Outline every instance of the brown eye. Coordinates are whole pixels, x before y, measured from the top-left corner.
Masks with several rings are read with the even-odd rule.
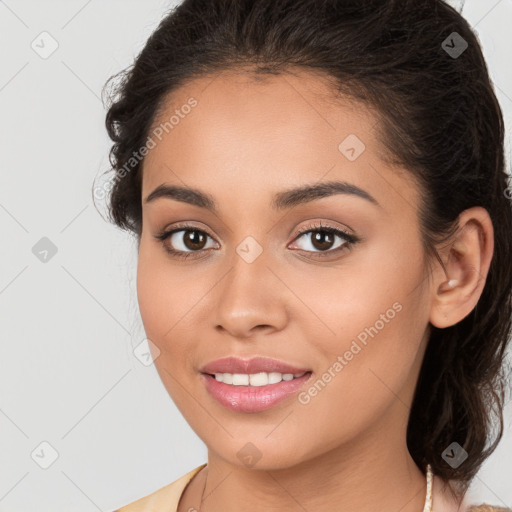
[[[163,244],[166,251],[173,256],[186,258],[196,253],[200,253],[204,250],[213,247],[208,245],[208,238],[213,242],[212,237],[208,235],[205,231],[201,230],[194,226],[183,226],[169,231],[163,232],[155,237]]]
[[[330,233],[318,231],[312,233],[311,241],[313,246],[321,251],[329,250],[334,242],[334,234]]]
[[[188,230],[186,231],[182,231],[185,235],[181,235],[183,244],[190,250],[199,250],[203,249],[206,242],[206,236],[201,232],[196,230],[192,231]]]
[[[208,241],[209,235],[198,229],[182,229],[173,231],[169,234],[168,239],[169,243],[174,250],[186,252],[191,251],[199,251],[205,249]]]
[[[311,229],[300,234],[297,238],[297,240],[303,239],[307,241],[298,249],[314,252],[334,252],[336,249],[351,245],[354,240],[352,236],[338,229],[332,228],[319,228],[315,229]]]
[[[315,253],[321,253],[332,254],[350,247],[359,240],[355,236],[351,235],[340,229],[330,226],[325,226],[321,225],[309,227],[301,231],[296,240],[304,239],[306,241],[300,249]]]

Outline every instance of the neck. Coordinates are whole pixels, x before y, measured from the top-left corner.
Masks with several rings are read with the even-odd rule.
[[[397,428],[396,415],[391,415],[393,429],[386,429],[380,421],[378,432],[370,431],[363,433],[345,445],[327,449],[323,454],[290,467],[258,469],[258,465],[252,468],[232,464],[209,450],[208,462],[203,480],[206,484],[200,509],[203,512],[219,512],[227,510],[243,510],[247,512],[300,509],[310,512],[334,510],[393,512],[423,512],[426,491],[426,477],[416,465],[407,450],[405,441],[406,419],[402,422],[402,428]],[[397,408],[404,405],[397,401]]]

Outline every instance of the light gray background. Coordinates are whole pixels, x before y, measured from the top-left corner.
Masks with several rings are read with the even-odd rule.
[[[0,0],[0,222],[2,237],[0,259],[0,512],[80,512],[108,511],[146,495],[206,461],[206,448],[182,417],[162,385],[154,367],[143,365],[131,351],[145,338],[136,298],[136,250],[134,240],[103,220],[91,202],[92,181],[108,168],[107,156],[110,145],[104,126],[105,111],[100,100],[101,89],[108,77],[129,65],[172,3],[164,0],[54,1]],[[507,122],[507,157],[510,162],[510,127],[512,104],[512,69],[510,65],[512,0],[467,0],[463,13],[477,30]],[[471,488],[472,499],[512,507],[512,403],[506,409],[506,434],[498,449],[486,463]],[[43,264],[31,250],[45,236],[57,247],[57,253]],[[51,39],[38,35],[46,30],[59,45],[56,51],[45,60],[30,46],[45,38],[45,49],[50,48]],[[40,443],[48,442],[59,456],[47,470],[39,466],[51,461],[52,449]]]

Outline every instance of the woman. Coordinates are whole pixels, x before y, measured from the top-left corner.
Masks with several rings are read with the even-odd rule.
[[[107,129],[114,143],[110,156],[115,175],[109,201],[111,221],[135,234],[138,245],[137,293],[143,323],[161,380],[184,417],[208,448],[208,461],[167,486],[118,510],[125,512],[143,511],[332,510],[403,512],[511,509],[467,503],[464,496],[473,477],[497,445],[503,433],[504,355],[512,325],[512,211],[503,154],[504,125],[480,46],[468,23],[442,0],[210,0],[185,0],[164,18],[121,81],[107,115]],[[498,418],[499,435],[490,436],[494,419]]]

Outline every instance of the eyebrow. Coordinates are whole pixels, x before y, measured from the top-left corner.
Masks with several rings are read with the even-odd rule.
[[[291,189],[275,194],[271,203],[272,208],[277,211],[286,209],[322,198],[340,194],[352,195],[366,200],[381,208],[383,208],[374,197],[366,191],[352,184],[342,181],[330,181],[312,185],[307,185]],[[206,209],[214,213],[218,213],[218,208],[217,204],[212,196],[197,189],[173,185],[169,185],[164,183],[155,188],[145,199],[143,203],[147,204],[152,202],[159,198],[168,198],[183,202]]]

